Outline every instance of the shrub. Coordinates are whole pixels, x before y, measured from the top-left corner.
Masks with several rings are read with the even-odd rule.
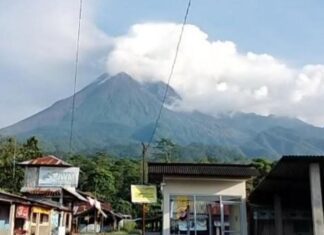
[[[124,224],[122,230],[123,230],[129,233],[132,231],[134,231],[136,227],[136,223],[133,221],[124,221]]]

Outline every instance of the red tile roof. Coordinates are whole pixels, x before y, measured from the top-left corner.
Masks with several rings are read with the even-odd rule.
[[[20,163],[20,165],[27,166],[48,166],[67,167],[71,167],[72,165],[60,159],[55,156],[51,155],[47,155],[49,156],[43,156],[39,158],[34,159],[26,161]]]

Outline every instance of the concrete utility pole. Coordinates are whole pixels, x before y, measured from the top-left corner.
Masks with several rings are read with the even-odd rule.
[[[280,195],[276,194],[275,196],[274,194],[274,202],[275,220],[275,227],[276,235],[283,235],[283,225],[282,210],[282,206],[281,199]]]
[[[314,235],[324,235],[324,223],[323,212],[322,193],[321,180],[320,167],[319,163],[311,163],[309,166],[310,190],[311,194],[312,216],[313,222],[313,231]]]

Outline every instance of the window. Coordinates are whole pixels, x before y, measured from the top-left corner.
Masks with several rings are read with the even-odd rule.
[[[37,220],[37,213],[32,213],[32,223],[35,224],[36,224]]]
[[[41,214],[40,217],[40,223],[42,224],[50,222],[49,221],[49,215],[47,214]]]
[[[241,213],[242,203],[240,197],[226,196],[215,196],[181,195],[172,195],[170,198],[170,234],[197,235],[240,235],[242,230]]]
[[[65,225],[68,229],[69,227],[70,214],[68,213],[66,213],[65,221]]]
[[[170,224],[171,234],[176,234],[183,233],[187,234],[187,232],[192,235],[193,235],[195,231],[194,225],[194,200],[193,196],[190,196],[181,195],[177,196],[171,196],[170,201],[171,210],[170,211]]]

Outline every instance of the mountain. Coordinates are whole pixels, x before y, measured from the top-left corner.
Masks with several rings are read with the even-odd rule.
[[[180,145],[185,146],[201,145],[210,146],[220,146],[224,148],[232,149],[246,156],[278,156],[284,154],[324,154],[324,129],[310,125],[297,119],[273,116],[261,116],[251,113],[237,113],[221,114],[216,117],[199,112],[182,112],[167,108],[181,100],[181,96],[170,86],[156,134],[156,140],[162,137],[169,138]],[[73,149],[79,152],[108,151],[114,148],[120,148],[119,154],[125,150],[125,145],[133,151],[132,146],[139,146],[140,142],[149,140],[163,99],[165,89],[167,85],[161,82],[153,83],[140,83],[125,73],[120,73],[114,76],[104,74],[76,94],[73,140]],[[19,138],[27,138],[31,136],[35,136],[42,140],[48,151],[67,151],[70,131],[72,96],[57,102],[48,108],[32,116],[13,125],[0,130],[0,135],[13,135]]]

